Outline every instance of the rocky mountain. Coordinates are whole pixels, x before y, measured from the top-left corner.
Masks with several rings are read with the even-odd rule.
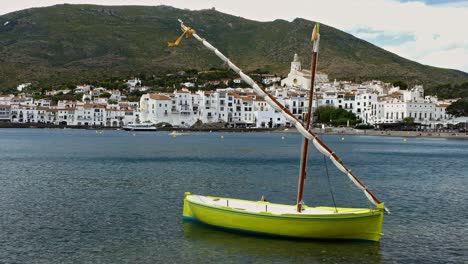
[[[310,35],[314,22],[298,18],[291,22],[280,20],[268,22],[258,22],[212,10],[191,11],[164,6],[149,7],[145,6],[116,6],[66,5],[29,9],[0,16],[0,87],[11,87],[24,82],[55,83],[78,82],[115,76],[129,76],[139,74],[157,74],[176,70],[193,68],[201,70],[221,66],[219,59],[193,40],[184,40],[179,48],[167,48],[167,42],[175,40],[181,32],[176,18],[180,18],[196,28],[200,35],[208,39],[242,68],[246,70],[262,69],[282,75],[287,73],[294,53],[298,53],[307,67],[311,50]],[[328,73],[330,78],[354,80],[358,81],[376,79],[388,81],[400,80],[426,84],[459,83],[468,81],[468,73],[456,70],[444,69],[423,65],[401,57],[332,27],[321,25],[321,48],[319,70]]]

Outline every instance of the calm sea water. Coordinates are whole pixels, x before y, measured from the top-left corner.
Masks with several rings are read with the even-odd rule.
[[[393,212],[384,219],[384,236],[380,243],[364,242],[276,240],[222,232],[196,224],[181,222],[183,192],[258,200],[264,194],[270,201],[293,204],[295,200],[301,140],[298,134],[260,133],[194,133],[172,139],[166,132],[144,133],[130,133],[122,131],[105,131],[101,135],[92,130],[0,129],[0,263],[466,263],[468,248],[468,141],[439,139],[412,139],[372,137],[327,136],[323,138]],[[331,163],[325,163],[322,156],[312,151],[304,201],[309,205],[321,204],[332,205],[332,193],[338,206],[358,205],[369,206],[368,202]]]

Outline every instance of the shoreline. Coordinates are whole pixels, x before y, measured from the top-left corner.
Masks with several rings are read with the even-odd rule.
[[[320,129],[314,129],[314,133],[321,135],[333,135],[364,136],[392,137],[409,138],[437,138],[460,139],[468,140],[468,133],[460,132],[439,132],[417,131],[394,131],[386,130],[388,131],[378,130],[362,130],[351,128],[336,128],[331,131],[324,132]],[[295,132],[298,132],[294,129],[291,129]]]
[[[27,123],[0,123],[0,129],[25,129],[29,128],[34,129],[73,129],[96,130],[125,130],[120,127],[108,127],[86,126],[77,126],[57,125],[49,124]],[[275,128],[211,128],[193,128],[171,127],[162,127],[157,129],[157,131],[178,131],[207,132],[269,132],[274,132],[279,130]]]
[[[437,138],[460,139],[468,139],[468,133],[460,132],[436,132],[414,131],[398,131],[366,130],[362,130],[351,128],[327,128],[325,132],[321,129],[315,128],[313,130],[316,134],[321,135],[371,136],[388,137],[415,138]],[[294,128],[213,128],[184,128],[164,127],[162,128],[158,128],[157,131],[172,131],[203,132],[227,132],[252,133],[259,132],[282,133],[300,133]],[[0,123],[0,129],[30,128],[37,129],[73,129],[96,130],[123,130],[122,128],[110,127],[69,126],[45,124],[27,124],[23,123],[19,124],[15,123]]]

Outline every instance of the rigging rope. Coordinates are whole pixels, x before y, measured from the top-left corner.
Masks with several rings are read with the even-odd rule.
[[[335,199],[333,190],[330,179],[327,163],[325,155],[323,155],[324,164],[325,164],[326,173],[328,181],[328,185],[329,185],[330,192],[333,202],[335,209],[336,214],[338,212]]]
[[[330,178],[327,162],[326,157],[324,154],[322,154],[325,168],[327,177],[328,183],[329,188],[333,203],[335,210],[336,213],[338,213],[337,207],[333,190]],[[316,108],[317,114],[317,119],[320,120],[320,111],[318,111],[318,100],[316,100],[317,104],[317,110]],[[313,112],[314,114],[313,108],[313,104],[310,106],[312,110],[312,118],[314,117]],[[318,135],[323,142],[323,134],[319,135]],[[314,94],[315,99],[317,99],[317,95],[315,95]],[[314,98],[312,99],[313,101],[314,99]]]

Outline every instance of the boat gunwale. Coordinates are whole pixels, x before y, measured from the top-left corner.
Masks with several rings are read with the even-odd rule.
[[[267,217],[280,218],[300,220],[308,220],[312,219],[321,220],[338,220],[355,219],[371,217],[378,217],[383,214],[383,211],[376,209],[367,209],[369,212],[359,213],[335,214],[315,214],[317,215],[311,214],[296,215],[294,214],[276,214],[269,212],[257,212],[259,213],[243,210],[237,209],[233,207],[222,206],[212,205],[195,201],[189,200],[189,196],[201,196],[199,195],[190,195],[185,198],[189,204],[193,204],[204,207],[221,211],[228,213],[241,214],[246,215]],[[236,200],[252,202],[252,201],[237,199],[230,199],[232,200]],[[220,197],[204,196],[202,197],[217,198],[222,198]],[[226,197],[221,199],[227,199]],[[275,204],[278,205],[283,205],[281,204]]]

